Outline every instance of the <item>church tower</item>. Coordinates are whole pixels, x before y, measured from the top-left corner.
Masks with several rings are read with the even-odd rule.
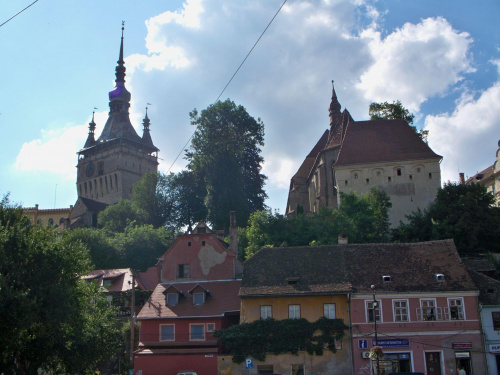
[[[123,28],[122,32],[119,57],[115,71],[115,88],[109,92],[109,111],[108,118],[101,134],[96,141],[94,133],[95,129],[94,115],[89,125],[89,134],[84,146],[78,153],[77,176],[77,189],[78,199],[70,218],[72,227],[81,225],[96,226],[97,213],[109,205],[115,204],[121,199],[130,198],[134,184],[142,178],[143,174],[149,171],[157,172],[158,162],[158,148],[154,146],[150,133],[150,121],[146,112],[143,122],[143,137],[139,136],[131,124],[129,113],[131,95],[125,86],[125,67],[123,57]],[[75,226],[77,219],[79,224]]]

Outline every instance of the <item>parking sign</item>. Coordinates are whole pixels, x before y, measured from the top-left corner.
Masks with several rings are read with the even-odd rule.
[[[246,359],[245,360],[245,365],[246,369],[252,369],[253,367],[253,360],[250,358]]]

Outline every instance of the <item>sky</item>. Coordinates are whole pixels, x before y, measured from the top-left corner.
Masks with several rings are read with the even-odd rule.
[[[68,207],[76,202],[76,176],[77,152],[84,146],[92,113],[95,107],[96,136],[100,134],[107,117],[109,92],[114,88],[114,71],[118,58],[122,19],[125,23],[124,49],[127,87],[132,94],[131,120],[140,135],[147,102],[153,141],[160,150],[160,172],[179,172],[186,166],[182,150],[195,129],[190,123],[189,114],[194,108],[201,110],[213,103],[282,4],[283,0],[181,0],[110,1],[41,0],[0,28],[0,158],[0,196],[10,193],[10,200],[28,207],[39,204],[40,208]],[[288,0],[221,98],[243,105],[254,118],[260,117],[265,124],[264,173],[268,178],[265,189],[269,197],[266,203],[270,208],[285,212],[290,179],[329,124],[328,110],[332,79],[342,108],[347,108],[355,120],[367,120],[369,103],[399,100],[414,114],[417,128],[429,130],[429,146],[442,157],[442,181],[457,181],[459,171],[471,176],[493,164],[500,137],[500,23],[500,0],[465,1],[461,0]],[[0,2],[0,24],[30,4],[32,0]]]

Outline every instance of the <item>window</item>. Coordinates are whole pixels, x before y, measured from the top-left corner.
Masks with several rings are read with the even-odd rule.
[[[202,241],[202,246],[205,246],[206,242],[204,241]]]
[[[174,306],[178,304],[179,298],[177,297],[179,297],[178,293],[168,293],[167,296],[167,305]]]
[[[104,287],[108,287],[111,286],[112,282],[110,279],[104,279],[102,284]]]
[[[455,299],[448,299],[448,303],[450,312],[450,319],[453,320],[464,320],[464,316],[463,301],[460,297]]]
[[[304,375],[305,373],[304,364],[292,364],[291,366],[292,372],[291,370],[291,375]]]
[[[405,322],[409,321],[408,316],[408,301],[406,300],[395,300],[394,303],[394,320],[397,322]]]
[[[328,319],[335,319],[336,315],[335,310],[335,304],[324,304],[324,317]]]
[[[402,175],[402,171],[401,168],[398,168],[397,171],[397,175],[400,176]]]
[[[369,184],[370,181],[367,177],[366,182],[366,184]]]
[[[367,317],[368,322],[374,322],[375,320],[380,321],[380,309],[379,307],[380,301],[375,301],[377,302],[371,301],[367,301],[366,303]]]
[[[203,234],[206,233],[206,227],[199,227],[198,229],[197,227],[197,231],[199,234]]]
[[[191,247],[191,243],[189,240],[187,243],[188,247]]]
[[[389,175],[388,179],[388,183],[391,183],[391,178]]]
[[[215,323],[207,323],[207,332],[214,332],[215,330]]]
[[[430,180],[431,178],[432,180],[432,173],[430,173],[428,175]]]
[[[412,175],[409,175],[409,180],[411,181],[413,179]]]
[[[345,186],[348,186],[348,180],[345,180]]]
[[[261,319],[268,319],[272,318],[272,306],[268,306],[269,305],[265,306],[260,306],[260,311]]]
[[[354,175],[355,180],[356,179],[358,179],[358,175],[356,172]]]
[[[54,224],[54,221],[51,217],[48,221],[48,225],[51,226],[55,225]]]
[[[202,305],[204,303],[204,299],[205,295],[202,291],[201,293],[194,293],[193,296],[193,304],[196,305]]]
[[[204,324],[190,324],[190,340],[205,340]]]
[[[59,223],[60,224],[64,224],[65,220],[64,218],[60,218]]]
[[[492,312],[492,317],[494,330],[500,330],[500,312]]]
[[[173,325],[160,325],[160,341],[174,341],[175,339],[175,326]]]
[[[178,266],[178,278],[189,278],[190,276],[190,268],[189,264],[181,264],[179,265]]]
[[[418,174],[419,173],[421,172],[421,168],[417,168],[416,170]]]
[[[300,305],[289,305],[289,319],[300,319]]]
[[[435,300],[421,300],[422,318],[422,320],[430,321],[431,320],[436,320],[436,315]]]

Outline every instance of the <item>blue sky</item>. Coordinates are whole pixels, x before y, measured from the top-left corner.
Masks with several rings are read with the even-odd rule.
[[[497,18],[500,13],[499,0],[464,1],[360,0],[319,1],[289,0],[223,96],[245,106],[252,116],[261,117],[266,126],[264,173],[269,177],[266,187],[271,208],[284,212],[290,178],[329,124],[328,113],[332,78],[342,108],[347,107],[356,120],[367,120],[369,102],[399,100],[416,115],[416,126],[430,130],[429,145],[442,157],[442,181],[457,180],[459,170],[470,176],[492,164],[500,137],[500,28]],[[0,127],[1,131],[0,195],[9,192],[13,201],[29,206],[39,203],[41,208],[66,207],[76,201],[76,153],[84,144],[92,111],[96,107],[97,135],[102,130],[108,111],[107,93],[113,89],[115,65],[118,57],[121,21],[126,20],[125,40],[126,84],[132,95],[131,120],[140,129],[146,103],[150,103],[151,135],[160,152],[160,170],[166,172],[194,130],[189,123],[189,113],[193,108],[202,109],[213,103],[233,73],[282,3],[282,0],[154,1],[39,1],[0,29],[0,72]],[[0,24],[33,1],[0,2]],[[185,161],[181,157],[171,169],[175,172],[182,170]]]

